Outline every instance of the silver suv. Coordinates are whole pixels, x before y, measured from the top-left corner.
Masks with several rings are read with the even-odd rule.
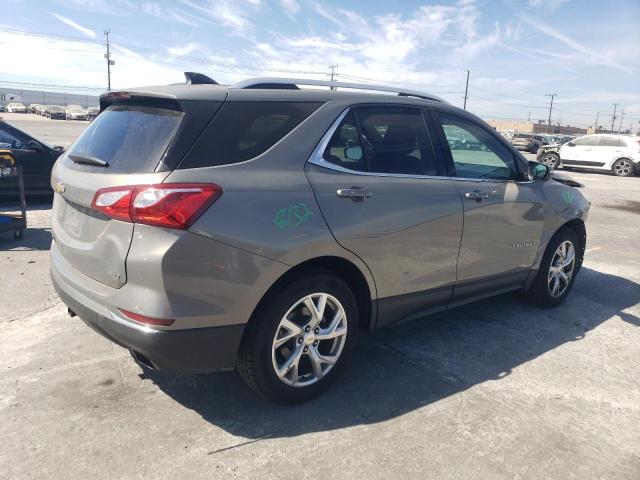
[[[54,197],[51,279],[69,310],[102,335],[129,349],[137,361],[148,368],[194,373],[236,367],[250,386],[264,397],[281,402],[305,401],[326,389],[346,367],[360,328],[375,329],[508,291],[523,290],[528,298],[544,307],[559,305],[569,293],[582,262],[586,239],[585,225],[589,204],[570,179],[558,177],[542,164],[528,161],[479,118],[428,94],[376,86],[289,79],[254,79],[225,87],[201,76],[192,76],[189,83],[107,93],[101,97],[101,113],[53,168]],[[329,85],[331,89],[299,87]]]

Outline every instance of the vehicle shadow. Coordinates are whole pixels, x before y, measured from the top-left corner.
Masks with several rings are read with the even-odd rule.
[[[153,381],[161,390],[187,408],[194,410],[206,420],[234,435],[255,439],[266,437],[291,437],[307,433],[375,423],[399,416],[489,380],[499,380],[509,375],[514,368],[564,344],[581,340],[599,325],[617,315],[628,322],[640,327],[640,318],[623,310],[640,302],[640,284],[584,267],[576,282],[575,289],[563,305],[551,310],[538,309],[523,302],[517,294],[509,294],[387,329],[361,335],[353,363],[342,378],[324,396],[304,404],[293,406],[279,406],[262,399],[250,391],[234,372],[202,375],[180,376],[148,371],[140,375]]]
[[[17,251],[21,250],[28,251],[49,250],[52,238],[50,228],[38,227],[34,227],[30,226],[33,215],[37,215],[43,212],[48,213],[51,208],[51,201],[49,197],[43,196],[39,196],[34,198],[27,197],[27,229],[24,230],[24,237],[19,240],[15,239],[12,231],[0,233],[0,251]],[[12,213],[20,213],[19,202],[8,197],[0,197],[0,214],[9,212]]]
[[[13,237],[13,232],[8,232],[0,233],[0,251],[30,251],[49,250],[51,245],[52,237],[50,228],[27,227],[24,231],[24,237],[18,240]]]

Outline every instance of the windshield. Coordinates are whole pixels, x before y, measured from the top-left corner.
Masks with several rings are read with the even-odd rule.
[[[173,110],[136,106],[119,105],[110,107],[101,113],[83,133],[69,151],[70,156],[93,157],[108,163],[108,168],[104,169],[105,173],[153,172],[158,164],[178,129],[183,113]],[[65,163],[74,169],[74,163],[69,161]]]

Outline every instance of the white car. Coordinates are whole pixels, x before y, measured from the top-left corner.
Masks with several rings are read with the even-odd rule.
[[[17,102],[12,102],[7,104],[6,109],[7,113],[27,113],[27,109],[24,104]]]
[[[619,176],[630,176],[636,173],[640,173],[640,138],[626,135],[602,134],[593,134],[578,138],[563,145],[559,148],[560,165],[573,168],[581,168],[607,170]]]
[[[72,107],[74,106],[65,108],[65,120],[87,120],[87,111],[80,107]]]

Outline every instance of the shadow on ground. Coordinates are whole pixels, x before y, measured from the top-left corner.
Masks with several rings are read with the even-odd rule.
[[[19,240],[15,239],[12,232],[8,232],[0,233],[0,252],[5,251],[32,251],[49,250],[51,245],[52,237],[50,228],[38,228],[28,227],[24,232],[24,237]]]
[[[199,413],[204,419],[234,435],[251,438],[296,436],[307,433],[381,422],[404,414],[488,380],[498,380],[509,375],[514,368],[568,342],[580,341],[592,330],[615,315],[639,327],[640,319],[624,310],[640,302],[640,284],[583,267],[571,296],[562,306],[549,310],[538,309],[523,302],[517,294],[506,295],[391,328],[361,335],[353,364],[327,394],[306,404],[295,406],[278,406],[261,399],[252,393],[234,372],[203,375],[179,376],[147,371],[142,376],[150,379],[168,395],[186,407]]]

